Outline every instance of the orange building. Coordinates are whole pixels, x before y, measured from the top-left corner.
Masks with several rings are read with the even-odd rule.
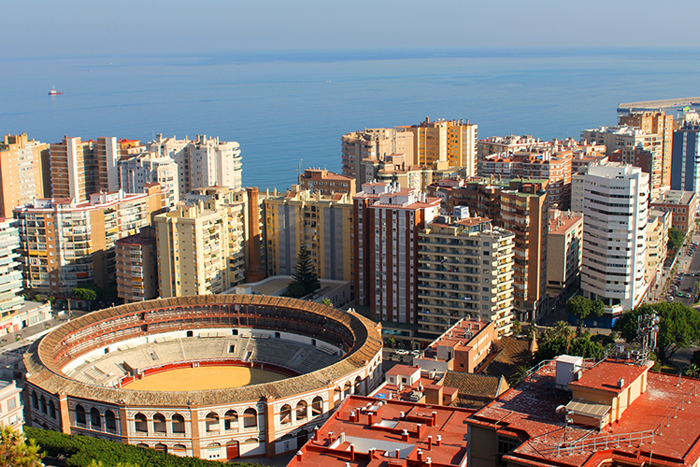
[[[656,135],[660,137],[662,147],[661,152],[661,188],[668,188],[671,184],[671,173],[673,142],[673,115],[667,115],[662,111],[644,111],[640,112],[633,112],[619,117],[619,124],[639,128],[642,132]]]
[[[0,218],[11,218],[13,208],[30,203],[33,198],[42,198],[51,193],[49,179],[44,177],[42,168],[48,162],[49,144],[27,139],[27,133],[19,135],[6,135],[3,142],[0,146]]]
[[[315,168],[308,168],[300,177],[300,186],[302,190],[310,190],[313,192],[319,192],[323,195],[331,195],[337,193],[348,193],[352,195],[355,193],[355,179],[344,175],[340,175],[329,171],[325,169]]]

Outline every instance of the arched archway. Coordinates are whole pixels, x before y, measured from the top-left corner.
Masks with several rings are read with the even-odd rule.
[[[156,413],[153,417],[154,432],[159,433],[166,433],[166,421],[164,415],[160,414],[161,413]]]
[[[138,432],[143,433],[147,433],[148,431],[148,424],[147,419],[145,415],[141,413],[137,413],[134,418],[135,424],[135,431]]]
[[[258,425],[257,415],[257,411],[253,408],[247,408],[244,413],[244,428],[256,428]]]
[[[166,453],[168,452],[168,448],[165,444],[159,443],[155,445],[154,449],[158,451]]]
[[[101,431],[102,429],[101,416],[98,410],[98,409],[93,407],[90,412],[91,425],[91,429]]]
[[[185,423],[184,418],[182,415],[178,414],[174,414],[172,417],[172,432],[175,433],[185,433]]]
[[[226,451],[227,455],[226,456],[227,460],[235,459],[240,456],[240,446],[238,441],[234,440],[231,440],[226,443]]]
[[[323,414],[323,399],[319,396],[318,396],[313,399],[312,404],[312,417],[317,417]]]
[[[284,425],[289,424],[292,422],[292,414],[291,416],[292,410],[290,404],[286,404],[281,407],[280,412],[280,424]]]
[[[296,412],[296,420],[299,421],[304,421],[307,419],[308,415],[308,406],[306,401],[304,400],[300,400],[297,404],[295,412]]]
[[[87,425],[86,414],[84,407],[82,405],[78,404],[75,408],[76,424],[85,426]]]

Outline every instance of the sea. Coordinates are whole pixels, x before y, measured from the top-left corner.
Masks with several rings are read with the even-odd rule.
[[[104,136],[151,141],[158,132],[167,137],[192,138],[200,134],[240,143],[243,160],[243,183],[247,186],[284,190],[296,181],[299,168],[318,167],[341,171],[341,135],[366,128],[417,124],[425,119],[464,119],[477,124],[479,137],[528,134],[545,140],[579,137],[582,130],[617,123],[617,103],[700,95],[700,49],[422,49],[418,50],[372,50],[245,52],[158,55],[31,57],[0,60],[0,133],[7,134],[27,133],[29,138],[44,142],[58,142],[66,135],[89,139]],[[50,97],[52,85],[65,94]]]

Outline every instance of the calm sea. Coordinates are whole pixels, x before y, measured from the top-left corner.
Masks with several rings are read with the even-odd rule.
[[[579,136],[581,129],[616,123],[616,105],[621,102],[699,95],[700,50],[519,50],[406,50],[394,51],[297,52],[246,54],[204,54],[197,56],[59,57],[0,61],[0,132],[6,134],[27,133],[30,138],[53,143],[68,135],[90,139],[104,135],[150,141],[155,133],[180,137],[204,134],[240,142],[244,161],[243,177],[245,185],[283,189],[295,182],[298,164],[340,170],[340,135],[363,128],[414,124],[426,118],[467,119],[479,125],[479,137],[510,134],[528,134],[545,139]],[[46,95],[53,85],[65,95],[53,97]]]

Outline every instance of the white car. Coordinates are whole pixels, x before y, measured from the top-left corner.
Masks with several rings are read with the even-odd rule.
[[[406,350],[402,349],[398,349],[397,351],[396,349],[396,354],[399,355],[408,355],[409,352]]]

